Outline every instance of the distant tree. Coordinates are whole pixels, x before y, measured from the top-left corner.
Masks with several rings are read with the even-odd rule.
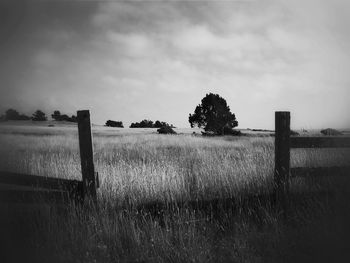
[[[59,121],[63,120],[61,119],[61,115],[60,111],[56,110],[55,110],[53,114],[51,116],[54,120]]]
[[[229,127],[225,126],[223,130],[223,134],[226,135],[240,136],[242,135],[241,131],[237,130],[234,129]]]
[[[5,113],[5,115],[3,115],[4,120],[28,120],[32,119],[30,117],[25,115],[26,114],[21,114],[16,111],[17,110],[12,109],[8,109]]]
[[[131,124],[129,127],[132,128],[154,128],[153,121],[145,119],[140,122],[132,123]]]
[[[297,131],[291,130],[290,131],[290,135],[293,136],[299,136],[300,135]]]
[[[153,121],[144,119],[140,122],[131,123],[130,128],[161,128],[167,126],[172,127],[170,128],[174,128],[176,127],[171,124],[170,125],[166,122],[157,120],[154,124]]]
[[[124,128],[123,123],[121,121],[117,121],[110,120],[106,121],[106,122],[105,126],[112,127],[117,127]]]
[[[53,114],[51,116],[54,120],[59,121],[78,122],[77,121],[77,117],[74,115],[73,115],[70,117],[66,114],[61,115],[60,111],[56,110],[55,110]]]
[[[70,119],[70,118],[67,114],[63,114],[62,116],[61,114],[61,121],[69,121]]]
[[[140,124],[141,126],[141,128],[152,128],[154,127],[153,122],[154,121],[148,120],[144,119],[146,120],[142,120]]]
[[[167,122],[157,120],[154,124],[154,128],[169,127],[174,128],[176,127],[172,124],[168,124]]]
[[[5,113],[5,116],[6,120],[18,120],[20,116],[20,115],[16,110],[12,109],[8,109]]]
[[[324,129],[319,132],[322,134],[328,136],[339,136],[344,134],[342,132],[335,129],[329,128],[325,129]]]
[[[20,114],[18,120],[29,120],[32,119],[28,116],[24,114]]]
[[[34,114],[33,112],[32,119],[34,121],[46,121],[47,119],[46,114],[40,110],[37,110]]]
[[[154,127],[156,128],[160,128],[163,127],[162,123],[158,120],[154,123]]]
[[[206,132],[211,132],[222,135],[230,129],[232,129],[238,125],[235,114],[231,113],[230,109],[225,99],[221,97],[217,94],[209,93],[202,99],[201,103],[195,109],[194,114],[189,114],[189,122],[191,127],[198,126],[199,128],[203,127]]]
[[[77,122],[77,116],[73,115],[72,115],[70,119],[71,122]]]
[[[157,129],[157,132],[160,134],[176,134],[176,132],[171,128],[173,127],[167,126],[162,126],[161,128]]]

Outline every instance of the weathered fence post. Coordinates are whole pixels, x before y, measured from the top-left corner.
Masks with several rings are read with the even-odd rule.
[[[290,165],[290,112],[275,112],[275,170],[274,174],[275,186],[276,201],[278,206],[283,210],[285,216],[288,208],[289,198],[289,187]]]
[[[96,184],[94,167],[93,154],[93,149],[91,129],[90,114],[88,110],[77,111],[78,128],[79,138],[79,144],[81,161],[81,165],[83,184],[83,198],[87,197],[92,199],[92,200],[96,201]]]

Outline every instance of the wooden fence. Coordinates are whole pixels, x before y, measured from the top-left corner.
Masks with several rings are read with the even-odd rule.
[[[98,175],[95,171],[93,157],[93,147],[91,129],[90,114],[88,110],[77,111],[80,155],[81,159],[82,181],[14,173],[8,172],[0,172],[0,201],[16,201],[25,202],[32,201],[36,202],[42,200],[67,201],[72,199],[81,201],[87,198],[96,202],[96,190],[99,186]],[[290,112],[275,112],[275,171],[274,175],[275,185],[275,197],[277,202],[285,212],[287,210],[289,201],[289,183],[291,177],[306,176],[349,175],[350,167],[320,167],[308,168],[300,167],[290,168],[290,148],[327,148],[350,147],[350,137],[306,137],[290,136]]]
[[[81,161],[82,180],[81,181],[33,175],[14,173],[10,172],[0,171],[0,201],[5,202],[20,202],[22,203],[44,201],[55,202],[67,202],[71,200],[75,200],[81,202],[86,199],[92,200],[96,203],[96,190],[99,186],[98,173],[95,173],[93,157],[93,150],[91,129],[90,114],[88,110],[77,111],[80,155]]]
[[[337,137],[333,136],[321,137],[306,137],[290,136],[291,133],[290,128],[290,112],[275,112],[275,172],[274,174],[276,201],[285,212],[288,208],[290,191],[289,190],[290,178],[294,177],[319,176],[349,175],[350,168],[349,166],[339,167],[315,167],[311,168],[301,167],[290,167],[290,148],[350,148],[350,137]]]

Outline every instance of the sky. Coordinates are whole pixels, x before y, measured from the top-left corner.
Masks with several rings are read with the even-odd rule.
[[[39,108],[49,115],[55,110],[74,115],[79,109],[90,109],[93,123],[102,124],[109,119],[122,121],[126,127],[132,122],[148,119],[165,121],[179,127],[189,127],[188,117],[208,92],[217,93],[225,99],[239,122],[239,128],[263,128],[270,129],[274,127],[274,111],[286,110],[291,111],[291,128],[350,128],[350,30],[350,1],[343,0],[321,1],[276,0],[206,1],[164,1],[142,1],[28,0],[0,0],[0,113],[11,107],[29,115]]]

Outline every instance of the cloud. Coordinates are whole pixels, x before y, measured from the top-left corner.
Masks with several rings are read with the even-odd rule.
[[[11,59],[2,60],[1,82],[18,90],[15,95],[6,97],[6,106],[20,101],[24,105],[43,105],[49,110],[63,106],[72,111],[85,106],[94,110],[95,122],[103,123],[105,118],[118,118],[131,122],[142,118],[163,119],[178,126],[187,126],[187,117],[207,92],[216,92],[226,98],[237,116],[242,127],[273,127],[273,111],[281,109],[292,110],[297,117],[296,125],[306,125],[323,126],[329,120],[338,127],[350,118],[344,113],[348,108],[346,100],[350,98],[348,70],[349,66],[349,36],[347,32],[349,4],[342,1],[322,3],[315,1],[270,1],[102,1],[86,7],[84,3],[72,5],[56,4],[55,9],[48,5],[33,5],[28,25],[19,34],[26,44],[13,43],[12,48],[6,47]],[[33,18],[34,14],[44,14],[39,18]],[[325,108],[324,100],[329,104]]]

